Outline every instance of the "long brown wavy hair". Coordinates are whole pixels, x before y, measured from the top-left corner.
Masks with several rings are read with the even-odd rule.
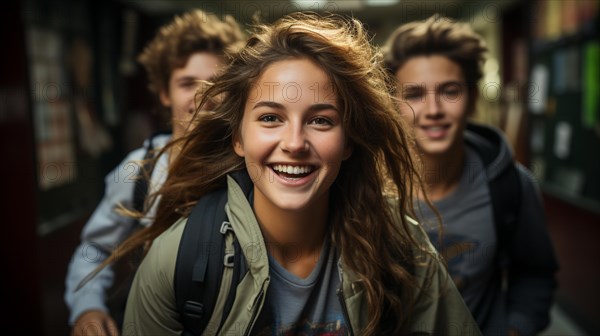
[[[187,216],[196,202],[205,194],[226,186],[226,176],[232,172],[245,169],[244,160],[233,151],[233,138],[239,133],[245,105],[250,89],[267,67],[276,62],[292,58],[308,58],[317,63],[328,75],[336,90],[343,126],[353,149],[351,157],[343,162],[339,173],[330,190],[331,241],[340,252],[344,265],[358,275],[365,290],[368,307],[368,324],[363,332],[367,335],[399,333],[409,319],[416,284],[411,273],[415,263],[414,249],[419,246],[409,233],[407,216],[414,216],[412,200],[416,191],[422,184],[413,151],[411,134],[389,92],[394,82],[381,65],[382,55],[370,42],[367,32],[358,20],[332,16],[320,16],[316,14],[296,13],[282,18],[271,25],[258,25],[246,45],[201,97],[198,107],[210,100],[218,102],[212,112],[197,112],[195,126],[187,135],[164,149],[180,145],[182,150],[170,167],[168,178],[157,194],[150,196],[155,200],[160,199],[154,224],[131,236],[103,265],[108,264],[158,236],[182,217]]]

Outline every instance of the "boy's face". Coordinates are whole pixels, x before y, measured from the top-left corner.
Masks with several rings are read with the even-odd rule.
[[[463,145],[463,133],[469,113],[468,109],[469,93],[463,73],[460,66],[446,57],[438,55],[430,56],[417,56],[407,60],[395,74],[399,82],[399,98],[408,104],[414,110],[403,108],[405,116],[412,122],[414,117],[413,125],[417,144],[424,155],[434,155],[447,154]]]
[[[171,112],[173,137],[176,138],[183,135],[196,109],[194,99],[195,94],[200,85],[199,81],[204,80],[209,80],[216,75],[218,69],[222,64],[221,58],[215,54],[207,52],[200,52],[191,55],[184,67],[176,69],[171,73],[167,92],[161,90],[160,97],[161,103],[165,106],[170,108]]]

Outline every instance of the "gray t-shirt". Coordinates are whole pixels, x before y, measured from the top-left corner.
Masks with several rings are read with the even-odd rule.
[[[464,169],[457,188],[446,197],[434,203],[442,218],[444,228],[442,244],[440,245],[436,220],[434,215],[424,204],[420,202],[421,219],[432,242],[447,260],[449,272],[462,295],[465,302],[480,326],[485,325],[494,328],[493,332],[482,330],[484,334],[501,334],[506,324],[505,303],[501,295],[501,277],[496,271],[495,255],[497,246],[497,240],[490,195],[483,163],[481,159],[474,150],[467,147],[465,155]]]
[[[266,305],[270,314],[266,328],[261,330],[260,335],[345,335],[347,330],[340,303],[336,293],[340,285],[335,249],[330,247],[328,242],[326,241],[320,254],[318,262],[309,276],[303,279],[289,272],[284,268],[273,258],[269,256],[271,276],[271,280],[267,294]]]

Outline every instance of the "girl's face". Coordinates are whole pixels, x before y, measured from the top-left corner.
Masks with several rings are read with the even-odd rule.
[[[160,94],[161,103],[166,107],[170,107],[173,127],[173,137],[176,138],[182,135],[188,126],[196,109],[194,98],[197,90],[202,80],[209,80],[214,77],[222,63],[221,57],[215,54],[207,52],[199,52],[191,55],[188,59],[184,67],[176,69],[172,72],[169,81],[168,92],[162,91]]]
[[[247,169],[254,183],[254,192],[255,207],[261,203],[288,211],[308,210],[317,202],[327,202],[329,190],[339,171],[342,160],[347,159],[351,153],[351,147],[347,144],[335,92],[328,77],[322,69],[310,60],[304,59],[290,59],[273,63],[267,67],[251,89],[245,107],[239,136],[234,142],[234,150],[239,156],[244,157]]]
[[[427,155],[436,155],[449,153],[462,146],[463,134],[469,114],[467,109],[469,96],[466,83],[460,66],[444,56],[435,55],[431,56],[417,56],[410,59],[395,73],[399,83],[400,98],[407,102],[412,108],[414,112],[414,128],[416,141],[420,149]],[[411,120],[413,116],[412,111],[406,114]]]

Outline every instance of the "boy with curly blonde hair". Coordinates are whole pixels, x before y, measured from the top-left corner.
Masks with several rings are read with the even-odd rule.
[[[177,154],[174,149],[157,158],[153,155],[168,143],[181,137],[185,132],[197,108],[194,97],[200,83],[210,80],[228,60],[229,55],[244,44],[244,33],[234,19],[228,16],[222,20],[213,14],[195,10],[176,17],[172,22],[162,27],[139,56],[139,61],[147,71],[150,91],[156,94],[161,104],[170,115],[172,134],[155,136],[146,140],[143,147],[132,151],[105,179],[106,185],[104,197],[82,231],[80,244],[76,249],[67,273],[65,299],[70,311],[70,321],[73,335],[84,335],[89,333],[107,335],[118,335],[126,296],[122,294],[122,301],[116,305],[118,311],[109,311],[107,304],[107,292],[114,283],[115,273],[111,267],[106,267],[82,287],[78,287],[114,249],[137,229],[151,225],[154,209],[150,209],[144,218],[136,220],[114,211],[120,206],[143,212],[145,194],[158,189],[165,180],[169,164]],[[136,177],[140,168],[138,162],[154,162],[149,173],[149,181],[141,182]]]

